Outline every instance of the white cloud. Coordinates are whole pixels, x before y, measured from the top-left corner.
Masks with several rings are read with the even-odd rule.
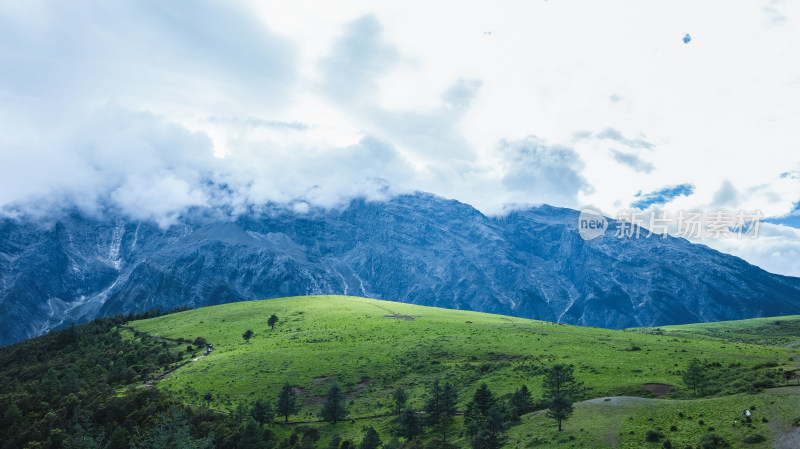
[[[207,204],[237,211],[269,201],[291,204],[299,213],[311,206],[333,207],[358,194],[380,199],[388,194],[419,189],[465,201],[488,213],[502,212],[502,204],[546,202],[562,206],[593,205],[611,213],[636,201],[637,192],[657,192],[666,186],[693,185],[694,191],[660,206],[672,210],[720,206],[763,210],[768,217],[786,215],[800,199],[800,180],[781,174],[800,171],[795,128],[800,119],[800,47],[800,4],[782,1],[633,3],[619,1],[582,3],[509,1],[500,5],[456,1],[380,3],[358,0],[327,5],[302,1],[176,2],[161,3],[33,0],[0,3],[0,207],[44,212],[56,204],[98,213],[110,207],[167,225],[186,207]],[[790,251],[765,251],[771,244],[727,249],[778,271],[790,266]],[[774,247],[794,245],[800,238],[788,231],[773,237]]]

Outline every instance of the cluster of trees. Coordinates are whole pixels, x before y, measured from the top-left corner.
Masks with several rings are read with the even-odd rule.
[[[547,371],[543,381],[544,397],[537,403],[533,400],[529,389],[524,384],[505,400],[496,396],[485,383],[476,390],[464,409],[463,430],[469,438],[474,449],[494,449],[502,447],[506,443],[505,432],[510,426],[520,422],[520,417],[538,408],[548,408],[548,414],[558,422],[560,432],[563,422],[572,412],[572,403],[585,393],[584,385],[575,379],[573,365],[555,365]],[[453,431],[452,419],[457,414],[458,392],[452,383],[435,380],[431,386],[427,395],[424,410],[418,411],[407,405],[410,395],[401,387],[392,392],[397,415],[395,435],[411,442],[428,431],[433,435],[439,447],[446,448],[450,446],[448,440]]]
[[[533,400],[530,390],[524,384],[506,399],[498,398],[485,383],[475,391],[464,412],[463,429],[454,428],[453,419],[459,412],[456,408],[460,397],[457,388],[449,381],[434,380],[424,399],[425,406],[423,410],[416,410],[407,404],[410,399],[408,392],[401,387],[393,391],[394,411],[397,415],[394,436],[405,439],[412,446],[417,438],[427,434],[439,447],[446,448],[451,447],[450,438],[458,430],[468,436],[474,449],[498,449],[506,443],[505,432],[512,425],[520,422],[520,417],[538,408],[548,408],[548,415],[558,422],[559,432],[562,428],[562,422],[571,415],[573,402],[585,393],[584,385],[575,379],[573,365],[555,365],[546,372],[543,382],[544,396],[537,404]],[[248,443],[247,448],[267,447],[268,435],[258,436],[257,427],[272,423],[276,415],[282,417],[284,422],[288,422],[289,416],[297,411],[295,390],[287,383],[281,388],[275,409],[269,401],[257,400],[248,411],[241,404],[234,415],[246,418],[244,430],[252,444]],[[338,383],[334,382],[330,386],[319,414],[321,420],[335,424],[349,418],[344,395]],[[366,429],[366,434],[358,449],[375,449],[382,443],[377,432],[371,427]],[[281,442],[279,446],[291,446],[299,442],[303,449],[311,449],[317,439],[305,432],[302,437],[296,436],[294,443],[287,441]],[[352,442],[335,439],[331,443],[330,449],[346,449],[351,447]]]
[[[272,314],[269,318],[267,323],[270,327],[273,331],[275,326],[279,320],[278,316],[276,314]],[[252,329],[248,329],[243,333],[242,337],[247,343],[255,334]]]
[[[137,441],[143,441],[151,427],[143,424],[153,422],[153,417],[182,405],[156,389],[134,388],[187,356],[182,345],[145,338],[129,338],[115,327],[128,319],[157,316],[163,312],[155,311],[141,314],[98,319],[82,326],[74,326],[0,349],[0,448],[51,448],[92,447],[102,441],[101,447],[125,447],[138,435]],[[126,393],[120,396],[119,391],[126,389]]]

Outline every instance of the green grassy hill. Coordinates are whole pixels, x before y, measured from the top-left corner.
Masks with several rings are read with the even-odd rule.
[[[590,388],[589,397],[634,396],[654,398],[657,394],[667,399],[602,399],[581,403],[561,434],[554,431],[554,423],[541,412],[525,415],[523,424],[508,431],[513,445],[523,447],[662,447],[662,443],[644,443],[646,430],[659,430],[678,444],[695,444],[710,427],[733,442],[741,442],[755,432],[773,439],[789,428],[791,420],[800,415],[797,391],[787,388],[762,393],[764,387],[774,386],[784,370],[794,369],[796,349],[695,336],[690,332],[629,332],[570,326],[488,314],[440,309],[362,298],[335,296],[312,296],[237,303],[205,308],[129,323],[137,329],[158,336],[191,340],[201,336],[214,345],[214,353],[171,374],[156,385],[186,403],[199,404],[206,391],[214,394],[210,407],[232,411],[238,403],[265,399],[275,402],[282,383],[289,382],[297,392],[300,409],[293,420],[315,420],[330,384],[336,380],[345,392],[351,417],[365,419],[335,425],[318,424],[328,437],[334,433],[363,435],[363,425],[375,425],[385,442],[391,437],[392,418],[371,417],[389,413],[392,408],[391,391],[402,386],[411,392],[410,404],[419,411],[424,405],[426,392],[435,377],[451,381],[460,391],[459,408],[463,407],[482,381],[498,396],[507,396],[524,383],[536,397],[540,396],[543,372],[556,363],[574,364],[577,377]],[[682,371],[693,357],[702,360],[713,380],[708,399],[691,399],[681,380]],[[758,421],[734,428],[733,421],[742,409],[756,407]],[[273,313],[280,318],[273,330],[266,322]],[[468,448],[468,439],[462,435],[454,443]],[[250,328],[255,334],[248,342],[241,335]],[[747,447],[768,447],[768,441]]]
[[[677,337],[706,337],[722,341],[748,343],[762,345],[785,346],[789,347],[800,346],[800,315],[779,317],[759,318],[743,320],[668,326],[637,328],[629,329],[630,331]]]

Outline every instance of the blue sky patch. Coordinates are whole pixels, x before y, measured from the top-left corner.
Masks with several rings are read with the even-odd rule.
[[[674,186],[669,186],[650,193],[644,194],[640,191],[635,196],[637,200],[630,204],[632,208],[645,209],[654,204],[665,204],[679,196],[688,196],[692,194],[695,189],[694,185],[687,183]]]

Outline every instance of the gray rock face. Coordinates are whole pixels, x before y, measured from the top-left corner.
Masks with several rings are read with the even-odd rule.
[[[612,221],[605,237],[585,242],[577,232],[577,211],[544,206],[490,218],[465,204],[425,194],[401,196],[387,202],[353,201],[346,209],[297,215],[279,208],[232,218],[220,218],[211,211],[195,210],[166,232],[151,223],[116,220],[102,221],[71,214],[48,224],[0,220],[0,344],[7,344],[44,333],[51,329],[98,316],[188,305],[199,306],[246,300],[310,294],[348,294],[447,308],[472,310],[609,328],[722,320],[800,313],[800,279],[771,274],[742,260],[681,239],[620,239],[613,236],[616,224]]]

